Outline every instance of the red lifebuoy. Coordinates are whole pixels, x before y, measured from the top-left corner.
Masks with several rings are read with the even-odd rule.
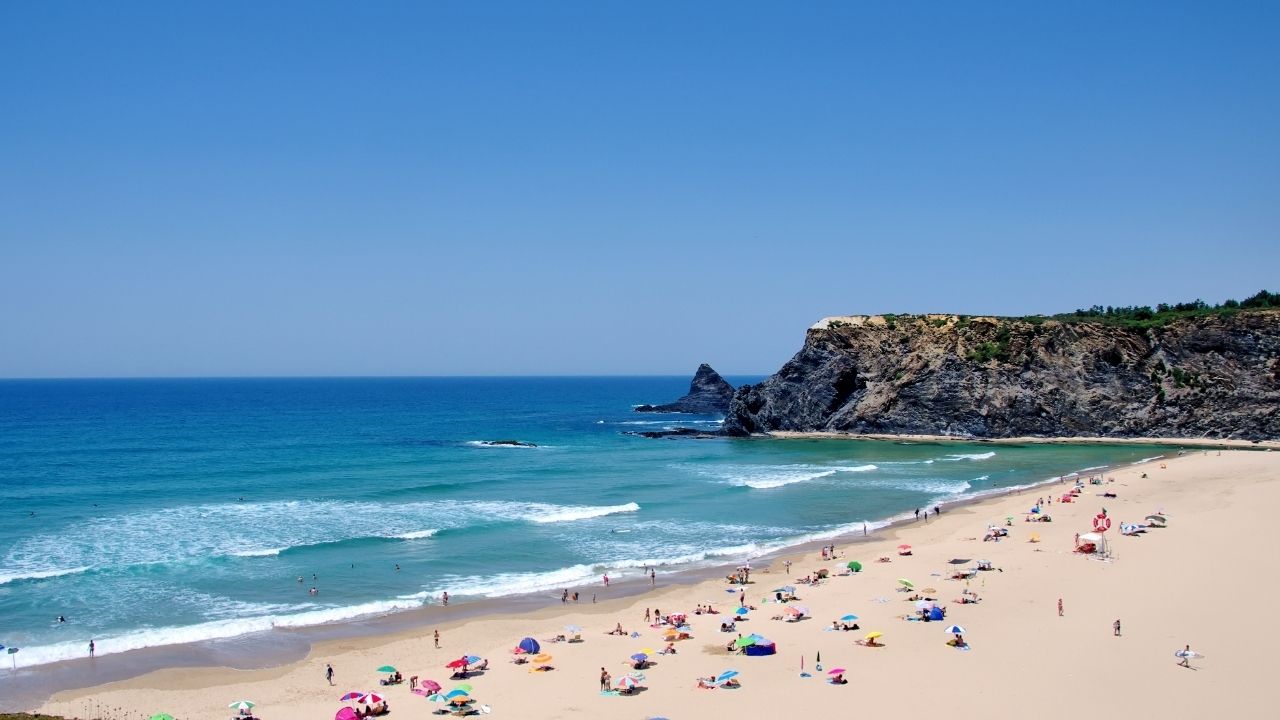
[[[1100,515],[1094,518],[1093,525],[1094,529],[1099,532],[1104,532],[1111,527],[1111,522],[1110,518],[1104,515]]]

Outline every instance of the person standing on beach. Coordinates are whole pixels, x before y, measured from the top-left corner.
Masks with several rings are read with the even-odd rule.
[[[600,689],[602,692],[609,689],[610,679],[609,674],[605,668],[601,666],[600,680],[599,678],[600,685]]]
[[[568,602],[569,592],[567,589],[564,589],[562,593],[562,603],[566,603]]]
[[[329,685],[332,686],[334,685],[333,681],[334,671],[331,664],[326,663],[325,677]]]
[[[1189,661],[1193,654],[1193,652],[1188,643],[1180,654],[1183,660],[1178,664],[1183,667],[1190,668]]]
[[[449,602],[449,595],[447,591],[442,593],[442,602],[443,606],[448,606]]]
[[[1113,624],[1113,632],[1114,636],[1121,636],[1121,621],[1118,619],[1116,619]]]
[[[784,570],[786,574],[789,574],[791,565],[792,564],[790,560],[784,560]]]
[[[1058,598],[1057,604],[1058,616],[1060,617],[1064,616],[1064,606],[1062,598]]]
[[[96,645],[95,647],[95,642],[91,639],[88,645],[88,652],[91,657],[95,655]]]
[[[603,576],[603,583],[606,588],[609,586],[609,577],[606,572]]]
[[[651,614],[650,609],[646,607],[645,610],[644,619],[645,625],[650,624],[651,620]]]
[[[434,632],[434,647],[439,650],[440,647],[440,634],[437,628]]]
[[[656,585],[656,572],[652,567],[649,572],[650,580],[652,586]]]
[[[920,508],[916,508],[915,511],[915,519],[918,521],[920,518]]]

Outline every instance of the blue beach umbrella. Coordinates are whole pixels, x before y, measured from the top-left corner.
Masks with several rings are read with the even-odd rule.
[[[643,662],[647,660],[649,656],[644,653],[636,653],[629,657],[636,662]]]
[[[749,608],[745,607],[740,607],[734,612],[738,615],[745,615],[749,613]]]
[[[474,664],[479,663],[482,659],[481,657],[473,655],[467,655],[465,657],[467,664]]]
[[[851,614],[847,614],[839,619],[843,622],[852,622],[858,620],[858,616]]]
[[[460,688],[452,690],[444,696],[447,699],[452,699],[456,697],[462,696],[466,696],[470,694]]]
[[[735,677],[739,674],[737,670],[726,670],[719,675],[716,679],[716,683],[721,684]]]
[[[954,634],[961,635],[966,633],[965,629],[961,626],[957,625],[953,625],[946,628],[944,632],[948,634]]]

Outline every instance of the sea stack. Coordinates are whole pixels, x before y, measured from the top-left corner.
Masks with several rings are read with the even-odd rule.
[[[671,403],[659,405],[642,405],[635,408],[635,412],[674,413],[683,413],[717,415],[723,415],[727,412],[735,389],[707,364],[703,363],[698,368],[691,382],[689,391],[686,395]]]

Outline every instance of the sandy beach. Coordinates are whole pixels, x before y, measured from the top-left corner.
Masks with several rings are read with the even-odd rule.
[[[896,435],[817,431],[771,431],[768,436],[775,439],[825,439],[870,440],[901,442],[961,442],[1003,445],[1061,445],[1164,445],[1181,448],[1227,449],[1280,449],[1280,440],[1259,440],[1200,438],[1121,438],[1086,436],[1041,437],[1029,436],[1002,438],[986,438],[963,436],[933,435]]]
[[[876,534],[868,542],[836,543],[837,560],[823,562],[816,552],[789,555],[791,574],[784,573],[782,558],[757,569],[745,589],[746,602],[759,608],[738,624],[738,633],[758,633],[777,643],[777,655],[756,658],[728,653],[724,646],[738,635],[718,631],[737,605],[739,587],[717,580],[657,588],[638,596],[611,599],[605,587],[587,588],[584,601],[506,617],[485,617],[440,626],[441,648],[433,647],[431,627],[390,636],[332,641],[316,645],[305,660],[269,670],[170,669],[112,684],[57,694],[38,710],[73,717],[171,714],[180,720],[227,719],[231,700],[252,699],[264,720],[331,718],[348,690],[376,690],[381,664],[452,687],[444,664],[466,653],[489,658],[489,671],[469,679],[474,699],[500,717],[541,719],[607,717],[828,717],[837,712],[880,716],[911,709],[965,719],[1025,711],[1047,718],[1176,710],[1191,717],[1256,712],[1264,708],[1265,652],[1280,635],[1256,603],[1276,595],[1280,562],[1265,539],[1272,509],[1280,499],[1280,453],[1214,450],[1107,472],[1114,482],[1085,486],[1076,503],[1055,502],[1071,485],[1039,487],[943,511],[941,516]],[[645,648],[662,649],[662,630],[644,624],[645,608],[684,613],[709,603],[726,614],[690,616],[693,638],[676,642],[677,654],[656,656],[637,695],[602,696],[598,682],[603,667],[617,680],[629,671],[627,657]],[[582,626],[585,643],[542,643],[556,670],[540,674],[511,662],[511,649],[526,635],[543,641],[563,633],[566,625]],[[816,586],[798,585],[796,604],[811,609],[812,618],[794,622],[772,620],[785,606],[771,602],[773,589],[824,567],[835,576]],[[1103,506],[1114,520],[1109,561],[1074,554],[1073,543]],[[916,607],[897,579],[908,578],[948,608],[946,623],[906,621]],[[407,684],[384,689],[395,718],[427,718],[437,706],[411,693]],[[981,558],[994,566],[968,582],[981,603],[958,604],[966,583],[947,578],[955,568],[970,567]],[[1155,510],[1167,513],[1168,527],[1121,538],[1119,522],[1139,522]],[[695,681],[730,669],[738,671],[741,689],[698,689]],[[1036,498],[1052,494],[1051,523],[1023,521]],[[950,648],[944,628],[962,624],[969,649]],[[1187,644],[1205,656],[1183,669],[1172,653]],[[849,613],[858,615],[858,632],[830,631],[833,620]],[[988,525],[1003,525],[1012,516],[1008,539],[983,542]],[[882,648],[854,644],[869,631],[883,632]],[[827,671],[845,667],[848,685],[830,685]],[[851,559],[864,564],[859,574],[838,575]],[[640,637],[608,635],[617,623]],[[332,688],[324,679],[326,662],[336,669]],[[900,543],[913,545],[911,557],[896,554]],[[1114,636],[1112,623],[1122,621],[1122,635]]]

